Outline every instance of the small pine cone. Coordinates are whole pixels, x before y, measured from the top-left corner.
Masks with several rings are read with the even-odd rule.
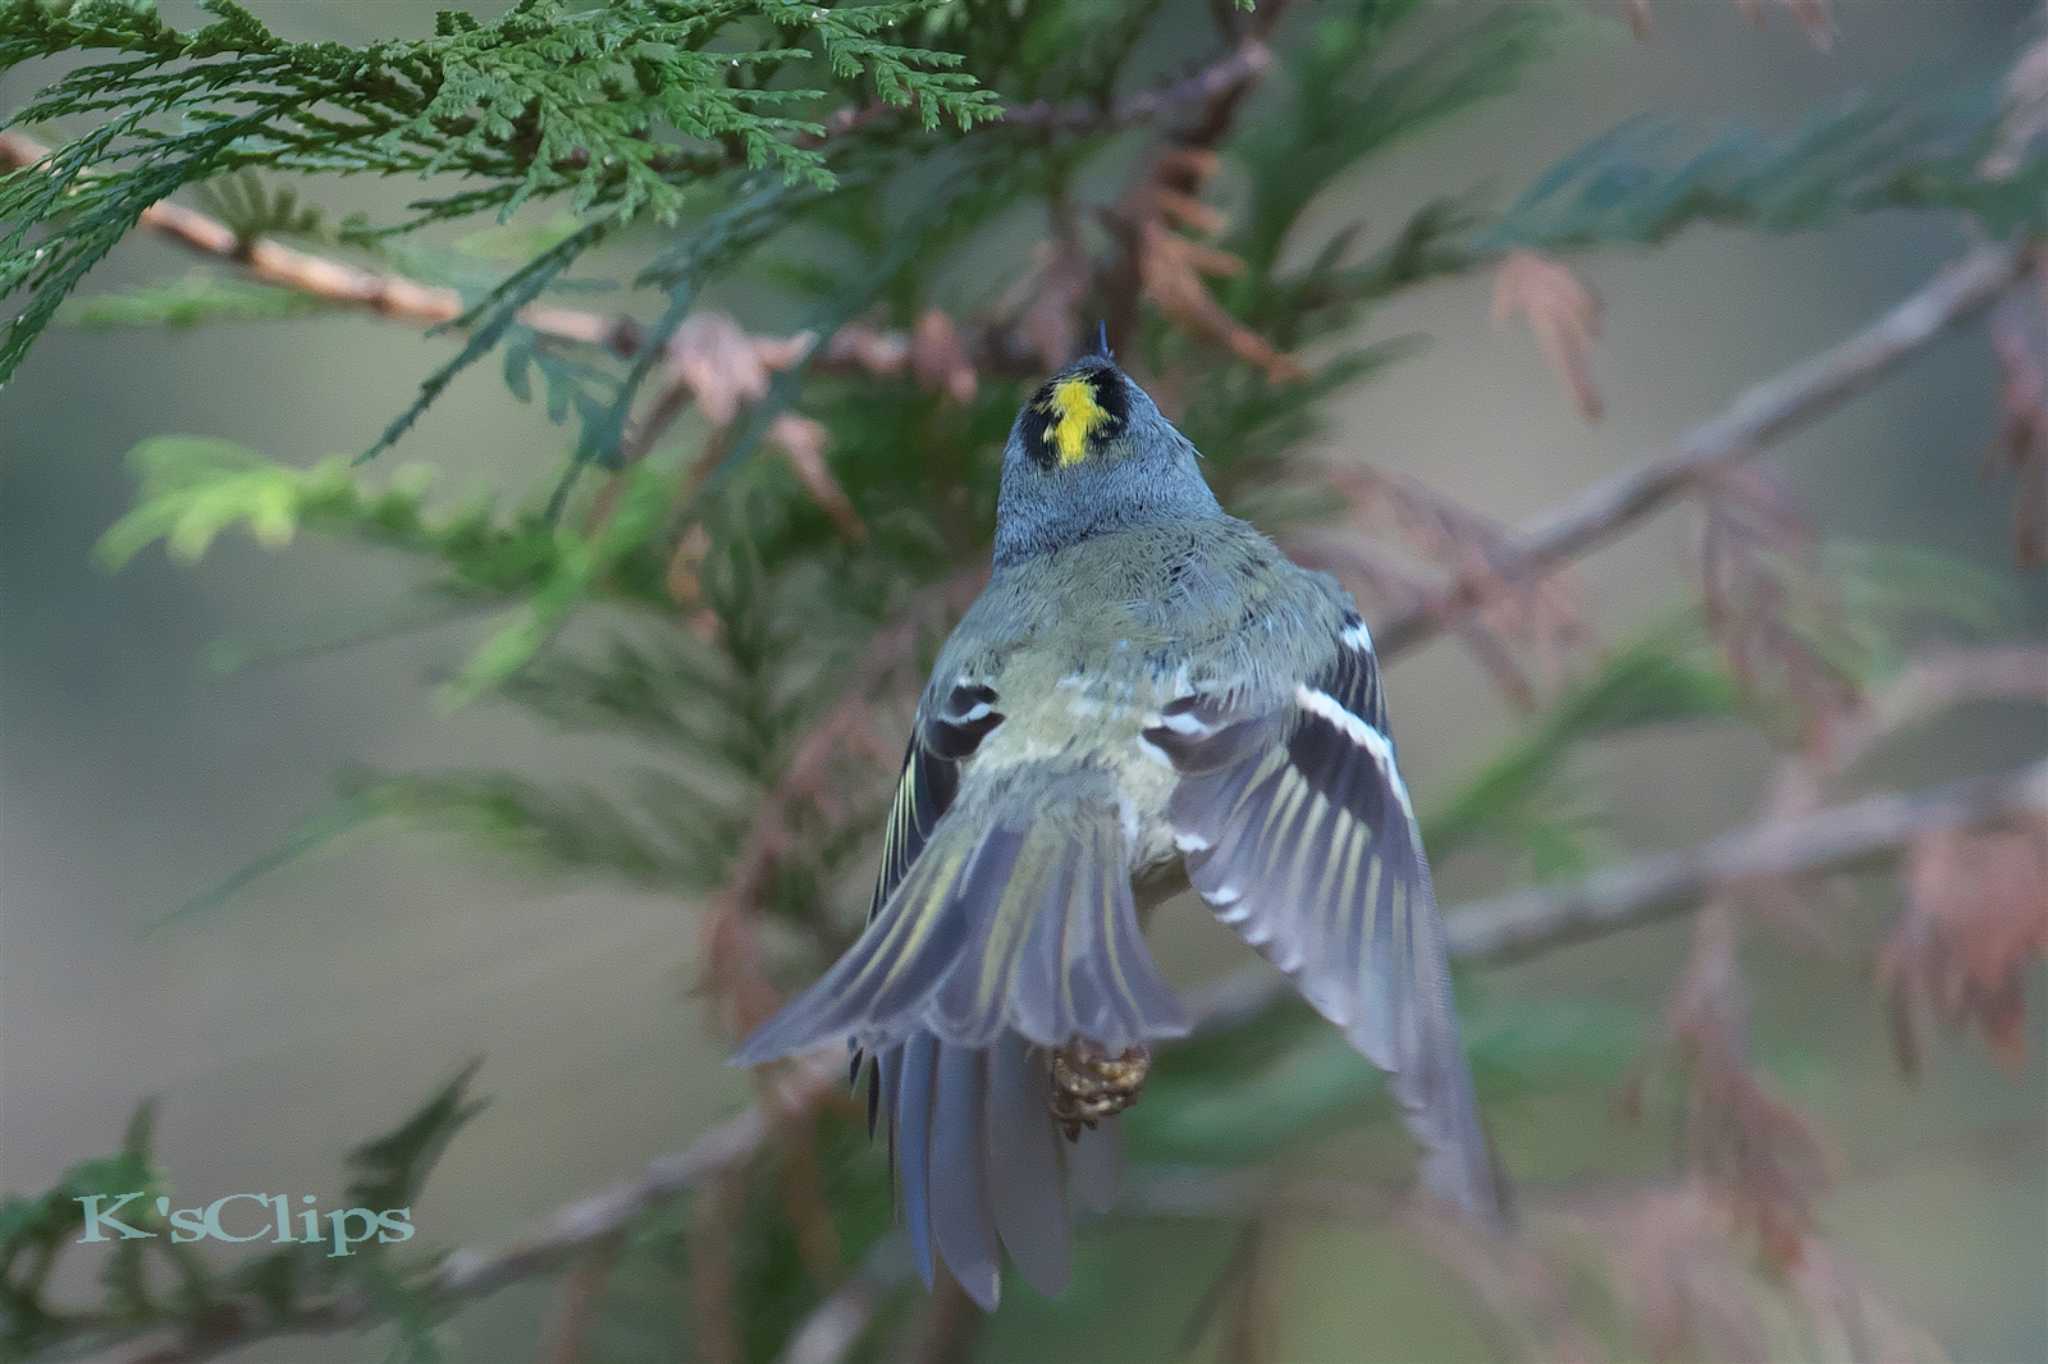
[[[1083,1127],[1094,1128],[1099,1120],[1115,1116],[1137,1103],[1150,1068],[1150,1051],[1141,1043],[1113,1057],[1083,1038],[1051,1052],[1050,1069],[1052,1084],[1048,1107],[1071,1141],[1077,1141]]]

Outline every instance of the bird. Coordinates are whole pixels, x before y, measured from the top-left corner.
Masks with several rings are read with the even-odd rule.
[[[853,1082],[867,1077],[870,1133],[883,1124],[912,1259],[928,1288],[939,1265],[986,1311],[999,1303],[1005,1256],[1033,1289],[1054,1297],[1069,1283],[1075,1209],[1104,1212],[1116,1196],[1116,1116],[1140,1099],[1156,1043],[1188,1033],[1191,1017],[1151,960],[1139,912],[1166,888],[1190,884],[1219,918],[1289,978],[1300,995],[1382,1071],[1420,1149],[1424,1191],[1486,1226],[1507,1224],[1507,1184],[1482,1124],[1454,1007],[1444,932],[1410,795],[1400,773],[1370,629],[1335,578],[1295,565],[1263,532],[1224,511],[1202,472],[1199,452],[1116,361],[1104,331],[1024,402],[1003,449],[990,578],[941,649],[920,700],[883,838],[880,871],[863,931],[841,957],[743,1042],[733,1063],[752,1066],[836,1044],[849,1047]]]

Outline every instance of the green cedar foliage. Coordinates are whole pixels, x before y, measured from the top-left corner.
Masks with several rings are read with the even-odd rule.
[[[186,1198],[152,1158],[155,1100],[140,1105],[115,1156],[81,1162],[41,1197],[0,1199],[0,1319],[0,1358],[27,1359],[54,1345],[106,1344],[168,1325],[205,1322],[227,1313],[255,1311],[272,1320],[289,1320],[310,1304],[328,1304],[349,1293],[368,1293],[400,1331],[403,1355],[419,1362],[438,1357],[429,1328],[437,1315],[434,1304],[415,1290],[432,1267],[436,1253],[406,1242],[365,1238],[360,1217],[347,1226],[346,1255],[336,1255],[332,1214],[341,1209],[408,1210],[447,1144],[484,1106],[467,1094],[478,1063],[469,1064],[390,1131],[360,1144],[348,1157],[342,1187],[314,1207],[322,1240],[307,1239],[298,1220],[289,1223],[298,1239],[254,1248],[224,1272],[200,1252],[188,1226],[163,1211],[206,1207],[203,1200]],[[103,1223],[102,1270],[103,1300],[97,1312],[82,1315],[55,1308],[46,1300],[44,1285],[81,1236],[82,1200],[97,1196],[97,1207],[142,1235],[131,1239]],[[141,1196],[117,1205],[116,1200],[133,1192]]]
[[[854,683],[881,711],[915,691],[959,589],[985,562],[1001,443],[1038,361],[971,348],[973,390],[814,362],[834,334],[859,321],[907,331],[929,313],[1007,320],[1050,206],[1113,263],[1120,179],[1161,130],[995,122],[998,104],[1102,110],[1175,74],[1157,50],[1215,18],[1193,0],[1117,5],[970,0],[856,6],[761,0],[526,0],[488,20],[443,13],[430,36],[351,45],[292,41],[225,0],[200,29],[173,30],[144,2],[0,0],[0,68],[80,58],[7,119],[60,142],[48,162],[0,177],[0,288],[21,302],[0,346],[2,380],[94,263],[161,197],[188,188],[241,237],[281,236],[459,291],[450,352],[405,410],[332,439],[345,453],[310,462],[278,459],[212,435],[157,437],[132,453],[138,496],[98,550],[117,569],[157,546],[189,563],[231,534],[280,550],[305,535],[332,538],[416,564],[418,600],[396,605],[383,628],[408,631],[487,612],[497,625],[440,696],[512,706],[564,733],[628,740],[634,762],[585,784],[503,768],[345,773],[333,805],[189,909],[204,908],[338,836],[377,825],[443,834],[488,857],[702,901],[752,872],[750,910],[775,925],[771,969],[795,981],[857,930],[890,770],[862,755],[790,786]],[[1652,247],[1701,222],[1786,232],[1885,208],[1967,213],[1989,234],[2041,231],[2048,158],[2032,152],[1997,180],[1978,172],[2001,127],[1996,75],[1927,77],[1779,133],[1694,133],[1639,119],[1586,146],[1504,201],[1452,181],[1377,223],[1306,235],[1310,209],[1395,144],[1497,98],[1587,20],[1546,4],[1434,7],[1411,0],[1347,0],[1295,10],[1275,33],[1275,71],[1212,142],[1226,169],[1221,247],[1243,265],[1213,291],[1228,317],[1285,350],[1324,357],[1289,385],[1147,311],[1117,344],[1139,369],[1184,377],[1182,417],[1230,499],[1277,527],[1327,514],[1332,497],[1279,497],[1270,486],[1343,390],[1401,362],[1418,342],[1374,332],[1376,304],[1520,248]],[[1657,726],[1759,724],[1767,705],[1737,686],[1691,611],[1613,649],[1525,722],[1513,742],[1424,813],[1437,856],[1484,848],[1557,876],[1605,857],[1597,788],[1580,759],[1613,737]],[[143,1121],[117,1166],[83,1166],[46,1194],[0,1203],[0,1282],[14,1354],[148,1328],[200,1326],[227,1299],[286,1321],[346,1291],[370,1294],[412,1358],[435,1351],[426,1246],[327,1265],[283,1247],[150,1291],[131,1251],[112,1261],[104,1301],[83,1317],[52,1304],[47,1279],[81,1190],[158,1186]],[[1142,1159],[1248,1166],[1315,1137],[1378,1091],[1369,1067],[1292,1007],[1181,1048],[1129,1122]],[[691,1210],[660,1209],[635,1224],[600,1298],[593,1358],[689,1353],[675,1298],[695,1254],[727,1253],[746,1358],[771,1359],[822,1294],[776,1192],[779,1168],[755,1169],[723,1253],[703,1246]],[[1820,567],[1842,588],[1842,611],[1789,621],[1842,674],[1868,680],[1898,666],[1907,621],[1995,631],[1989,587],[1926,555],[1829,552]],[[806,327],[818,343],[721,428],[687,418],[647,450],[630,440],[663,352],[709,298],[759,300],[753,331]],[[439,394],[495,371],[507,392],[565,430],[540,461],[506,464],[493,494],[452,498],[426,466],[360,467],[395,449]],[[1610,1078],[1626,1066],[1641,1019],[1553,1013],[1537,1020],[1483,1000],[1470,1031],[1489,1097],[1564,1074]],[[895,1283],[885,1167],[844,1112],[808,1130],[843,1256]],[[298,316],[305,302],[236,280],[227,265],[180,281],[71,304],[81,325],[167,325]],[[349,1177],[381,1198],[409,1197],[472,1108],[464,1074],[392,1135],[358,1149]],[[421,194],[397,223],[333,222],[309,201],[346,175],[405,176]],[[815,422],[857,534],[822,504],[792,460],[761,457],[785,417]],[[634,322],[632,345],[571,347],[521,320],[530,303],[593,306]],[[766,866],[741,867],[749,834],[771,806],[789,836]],[[404,235],[461,220],[468,236]],[[223,663],[280,652],[231,647]]]
[[[285,40],[232,0],[204,0],[213,22],[190,32],[166,26],[146,0],[8,0],[0,6],[0,70],[75,52],[104,56],[49,83],[7,122],[31,126],[77,119],[93,125],[41,165],[0,178],[0,293],[24,288],[29,302],[0,341],[2,383],[65,295],[154,202],[186,185],[254,166],[324,175],[449,176],[479,184],[422,199],[400,228],[487,211],[506,217],[532,198],[566,194],[573,212],[620,223],[644,212],[665,223],[677,219],[692,183],[735,164],[824,188],[836,180],[824,151],[805,143],[826,130],[804,112],[830,96],[870,92],[888,105],[914,106],[927,129],[946,118],[965,128],[996,113],[994,98],[959,67],[960,54],[899,44],[887,35],[933,6],[927,2],[830,7],[779,0],[647,0],[593,6],[526,0],[486,23],[453,9],[437,15],[433,37],[353,46]],[[30,249],[31,229],[53,228],[43,245]]]

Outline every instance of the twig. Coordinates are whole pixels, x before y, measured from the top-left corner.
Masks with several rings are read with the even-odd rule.
[[[370,270],[262,237],[244,239],[222,220],[166,200],[144,210],[139,224],[197,253],[237,266],[250,278],[342,306],[360,308],[388,318],[430,326],[448,323],[461,315],[466,305],[455,289],[426,284],[392,272]],[[1249,84],[1271,67],[1271,51],[1255,37],[1198,72],[1133,93],[1105,107],[1089,101],[1028,103],[1006,111],[997,123],[1060,132],[1113,131],[1151,123],[1183,109],[1198,107]],[[638,355],[647,342],[645,327],[634,319],[536,303],[522,310],[518,320],[538,334],[560,342],[599,348],[625,359]],[[909,333],[854,324],[841,328],[813,366],[829,372],[864,372],[884,378],[902,371],[912,353]],[[33,166],[48,156],[50,149],[18,131],[0,131],[0,170]],[[1020,374],[1031,371],[1031,359],[1022,347],[985,343],[970,347],[990,368],[1008,357]],[[827,124],[827,136],[837,136],[898,110],[891,106],[871,106],[837,115]],[[792,338],[765,336],[756,339],[764,351],[784,348]]]
[[[225,222],[199,211],[164,200],[143,211],[139,225],[195,252],[235,266],[253,280],[313,297],[338,306],[360,308],[388,318],[432,327],[449,323],[461,315],[466,305],[453,288],[425,284],[396,273],[371,270],[263,237],[243,239]],[[625,360],[637,356],[646,344],[646,329],[636,319],[535,303],[518,313],[520,324],[553,341],[605,350]],[[845,327],[816,363],[832,368],[893,372],[888,361],[901,353],[893,368],[900,369],[909,352],[907,336],[892,344],[899,334]],[[0,169],[32,166],[48,154],[48,148],[21,133],[0,131]],[[765,336],[754,338],[764,353],[780,353],[794,338]]]
[[[1835,871],[1893,855],[1916,838],[1935,832],[1981,826],[2025,815],[2048,814],[2048,760],[2006,773],[1978,776],[1910,793],[1891,792],[1870,796],[1798,820],[1771,820],[1725,834],[1687,850],[1643,858],[1564,888],[1534,888],[1467,906],[1447,916],[1451,955],[1469,962],[1502,963],[1647,922],[1670,913],[1713,886],[1735,880]]]
[[[603,1241],[576,1262],[565,1277],[561,1313],[556,1331],[541,1357],[549,1364],[584,1364],[586,1339],[595,1316],[595,1308],[617,1259],[620,1247],[620,1237],[614,1236]]]
[[[2048,647],[2033,645],[2003,645],[1946,649],[1909,661],[1891,680],[1869,693],[1859,710],[1835,726],[1824,749],[1796,753],[1782,766],[1770,808],[1792,816],[1819,806],[1824,782],[1851,769],[1886,739],[1930,717],[1967,703],[1989,701],[2048,701]]]
[[[1745,391],[1720,414],[1685,433],[1670,453],[1661,453],[1592,486],[1518,535],[1519,558],[1499,573],[1462,579],[1437,597],[1372,628],[1376,646],[1383,658],[1417,646],[1495,595],[1504,579],[1535,577],[1597,546],[1714,472],[1753,457],[1778,438],[1841,404],[1956,324],[1994,303],[2010,285],[2034,267],[2033,253],[2021,246],[1982,247],[1899,303],[1856,335]]]
[[[1513,961],[1675,913],[1708,887],[1738,878],[1828,872],[1890,856],[1923,835],[2048,812],[2048,760],[2010,773],[1976,777],[1908,793],[1885,793],[1849,802],[1799,820],[1768,822],[1727,833],[1687,851],[1653,855],[1564,887],[1535,889],[1453,909],[1446,919],[1452,957],[1481,964]],[[716,1126],[685,1150],[652,1161],[640,1176],[564,1206],[522,1241],[497,1252],[455,1251],[416,1292],[442,1309],[559,1267],[618,1234],[639,1217],[751,1158],[769,1140],[775,1121],[756,1106]],[[378,1304],[353,1294],[282,1319],[242,1313],[204,1338],[180,1341],[134,1357],[133,1364],[192,1364],[261,1337],[347,1331],[379,1320]],[[1260,966],[1229,978],[1197,1000],[1198,1034],[1211,1033],[1253,1017],[1289,988],[1277,974]],[[779,1112],[800,1113],[844,1084],[844,1058],[834,1053],[797,1062],[785,1070],[774,1104]],[[870,1289],[847,1288],[832,1320],[805,1325],[816,1334],[806,1352],[864,1327]],[[832,1354],[799,1352],[793,1340],[787,1360],[829,1360]]]

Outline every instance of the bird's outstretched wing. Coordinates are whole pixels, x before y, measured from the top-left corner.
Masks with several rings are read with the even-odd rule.
[[[989,685],[963,680],[921,712],[886,828],[881,871],[866,931],[832,969],[750,1036],[734,1059],[749,1065],[843,1038],[855,1043],[853,1079],[868,1076],[871,1130],[885,1115],[912,1253],[928,1285],[939,1260],[979,1304],[993,1308],[1000,1286],[1000,1243],[1040,1292],[1060,1292],[1068,1277],[1068,1188],[1085,1204],[1098,1205],[1115,1155],[1110,1133],[1089,1131],[1075,1145],[1061,1141],[1052,1115],[1046,1060],[1034,1047],[1064,1045],[1078,1034],[1114,1050],[1186,1029],[1179,1006],[1153,967],[1139,929],[1128,876],[1129,854],[1108,776],[1091,769],[978,778],[967,761],[1004,722],[998,695]]]
[[[1233,695],[1197,692],[1169,703],[1144,736],[1167,755],[1181,775],[1169,814],[1192,883],[1220,917],[1292,979],[1304,997],[1392,1080],[1392,1088],[1425,1152],[1424,1183],[1434,1193],[1491,1222],[1505,1221],[1504,1187],[1480,1123],[1452,1001],[1444,933],[1409,796],[1397,767],[1376,663],[1365,627],[1353,614],[1331,633],[1327,653],[1279,704],[1249,705]]]

